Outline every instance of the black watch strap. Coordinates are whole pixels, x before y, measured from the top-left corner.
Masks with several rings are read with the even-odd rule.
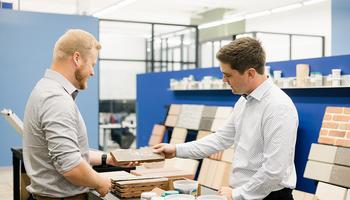
[[[107,166],[107,154],[102,154],[101,159],[101,165],[103,166]]]

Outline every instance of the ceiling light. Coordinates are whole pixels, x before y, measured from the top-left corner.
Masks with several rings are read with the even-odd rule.
[[[305,1],[304,0],[303,5],[310,5],[322,2],[325,0],[310,0],[309,1]]]
[[[297,4],[293,4],[285,6],[284,6],[277,8],[271,10],[272,13],[275,13],[282,12],[298,8],[299,8],[303,5],[300,3],[295,3]]]
[[[137,0],[120,0],[122,1],[118,1],[118,2],[108,6],[102,9],[101,10],[94,13],[93,16],[98,17],[102,17],[100,16],[104,15],[114,12],[118,9],[119,9],[123,8],[136,1]]]
[[[249,19],[258,17],[265,16],[271,14],[271,11],[267,10],[259,12],[258,12],[245,15],[245,19]]]
[[[218,26],[223,24],[223,21],[221,20],[217,20],[219,21],[215,21],[199,25],[198,28],[199,29],[204,29],[213,27]]]

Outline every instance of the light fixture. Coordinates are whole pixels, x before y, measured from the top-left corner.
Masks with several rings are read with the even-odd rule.
[[[304,0],[303,5],[310,5],[318,3],[325,1],[326,0],[307,0],[309,1],[305,1]]]
[[[271,11],[267,10],[263,11],[262,11],[254,13],[248,14],[244,16],[246,18],[244,19],[249,19],[258,17],[265,16],[271,14]]]
[[[137,0],[120,0],[122,1],[118,1],[118,2],[108,6],[94,13],[93,12],[93,16],[98,17],[102,17],[100,16],[105,15],[113,12],[119,9],[123,8],[132,3],[136,1]]]
[[[282,12],[298,8],[302,7],[302,3],[295,3],[297,4],[292,4],[285,6],[280,7],[272,9],[271,10],[272,13],[275,13]]]

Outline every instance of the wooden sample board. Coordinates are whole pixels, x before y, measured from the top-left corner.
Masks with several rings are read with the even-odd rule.
[[[119,164],[128,164],[128,163],[137,161],[138,162],[153,162],[162,161],[165,159],[164,155],[154,153],[152,148],[144,148],[140,149],[118,149],[111,152],[110,153],[114,160]]]
[[[122,179],[112,179],[112,189],[111,191],[119,197],[124,198],[140,197],[142,192],[148,192],[155,188],[156,187],[160,188],[164,190],[167,190],[169,186],[168,178],[159,177],[143,176],[137,176],[133,177],[130,177]]]

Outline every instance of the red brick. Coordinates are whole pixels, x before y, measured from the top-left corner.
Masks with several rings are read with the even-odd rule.
[[[340,123],[338,129],[343,130],[345,130],[350,131],[350,123]]]
[[[327,107],[326,110],[327,114],[330,113],[336,113],[340,114],[343,113],[343,107]]]
[[[334,145],[336,140],[335,138],[323,137],[319,137],[318,139],[318,143],[327,144],[329,144]]]
[[[344,110],[345,115],[346,114],[350,114],[350,108],[349,107],[345,107]]]
[[[338,139],[337,138],[336,143],[337,146],[350,147],[350,140],[344,139]]]
[[[346,131],[340,131],[334,130],[330,130],[329,132],[329,136],[337,137],[344,138],[346,134]]]
[[[338,127],[338,123],[334,122],[323,122],[322,124],[322,128],[328,128],[337,129]]]
[[[323,136],[327,136],[329,131],[326,129],[321,128],[320,133],[319,135]]]
[[[338,121],[349,122],[350,120],[350,116],[348,115],[334,115],[333,118],[334,121]]]
[[[325,113],[323,120],[330,121],[332,119],[332,115],[331,114],[327,114]]]

